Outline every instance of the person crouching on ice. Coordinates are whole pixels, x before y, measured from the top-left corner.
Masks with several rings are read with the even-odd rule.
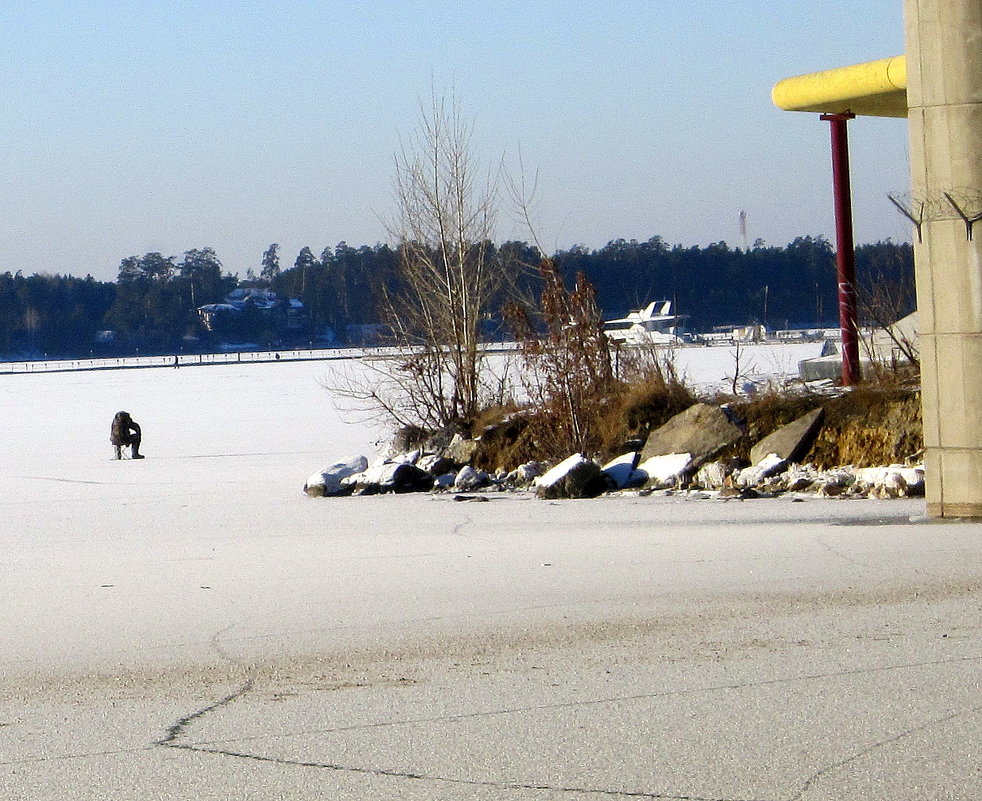
[[[111,442],[115,449],[115,460],[122,459],[122,446],[131,446],[131,458],[136,459],[145,458],[138,452],[141,441],[141,427],[130,416],[127,411],[120,411],[114,416],[111,428]]]

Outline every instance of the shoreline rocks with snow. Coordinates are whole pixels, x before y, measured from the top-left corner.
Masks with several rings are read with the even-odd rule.
[[[812,493],[821,497],[849,497],[898,498],[924,495],[924,471],[922,465],[895,465],[872,467],[845,466],[824,470],[796,461],[807,454],[823,423],[823,409],[819,407],[763,437],[751,447],[752,463],[731,458],[716,458],[746,434],[739,421],[733,419],[727,408],[698,403],[650,434],[643,444],[602,464],[577,452],[551,467],[530,461],[511,471],[484,472],[469,463],[479,449],[479,439],[464,438],[459,431],[438,432],[423,439],[399,434],[395,440],[404,450],[390,449],[389,455],[371,465],[364,456],[345,458],[308,477],[303,490],[310,498],[409,492],[481,493],[525,489],[542,499],[592,498],[612,492],[698,490],[703,497],[773,497],[789,493]]]

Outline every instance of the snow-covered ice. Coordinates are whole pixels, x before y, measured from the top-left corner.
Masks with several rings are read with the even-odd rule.
[[[5,801],[247,799],[465,799],[573,797],[837,798],[902,797],[913,786],[926,797],[979,797],[978,587],[982,576],[982,526],[921,523],[923,500],[728,501],[629,496],[547,503],[524,493],[497,493],[481,504],[455,503],[451,495],[309,498],[301,492],[306,477],[351,454],[373,457],[382,432],[370,421],[353,422],[335,408],[327,389],[337,362],[274,364],[0,376],[0,796]],[[145,461],[112,461],[108,424],[124,408],[143,426]]]

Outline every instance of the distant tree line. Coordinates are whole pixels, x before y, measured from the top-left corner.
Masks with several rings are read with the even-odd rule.
[[[838,319],[835,256],[831,243],[823,237],[799,237],[785,247],[766,246],[760,239],[749,249],[730,248],[724,241],[701,247],[670,246],[657,236],[644,242],[616,240],[598,250],[575,248],[555,254],[569,284],[577,272],[582,272],[597,290],[597,302],[606,318],[619,317],[654,300],[673,300],[676,311],[689,315],[688,326],[693,331],[707,331],[717,326],[759,323],[775,328],[836,325]],[[869,296],[882,284],[902,287],[905,300],[898,312],[906,314],[913,310],[913,247],[887,241],[859,246],[856,250],[856,269],[860,295]]]
[[[229,343],[251,343],[264,348],[361,341],[367,329],[386,325],[392,298],[400,297],[400,249],[384,244],[354,248],[343,242],[315,253],[303,247],[291,267],[281,270],[279,246],[274,244],[263,254],[258,275],[249,269],[243,278],[226,272],[213,248],[192,249],[179,258],[154,252],[122,259],[115,283],[63,275],[0,273],[0,355],[4,358],[80,358],[89,356],[210,351]],[[571,287],[580,272],[596,289],[598,306],[605,318],[620,317],[652,300],[671,299],[692,330],[760,322],[771,328],[837,324],[834,251],[824,237],[801,237],[781,248],[758,242],[748,249],[732,248],[722,242],[703,247],[671,246],[658,236],[644,241],[618,239],[597,250],[577,246],[553,255],[561,275]],[[856,257],[861,296],[890,297],[898,314],[913,310],[913,254],[911,245],[886,241],[857,247]],[[504,276],[485,327],[486,336],[507,336],[499,310],[516,297],[535,303],[541,291],[540,252],[525,242],[481,243],[485,259]],[[282,316],[247,306],[221,329],[207,331],[197,309],[220,302],[238,288],[266,288],[304,303],[303,326],[287,330]]]

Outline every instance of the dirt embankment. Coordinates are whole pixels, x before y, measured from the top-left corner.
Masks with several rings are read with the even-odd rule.
[[[752,444],[775,429],[820,406],[825,410],[823,425],[804,461],[813,463],[822,470],[841,465],[874,466],[899,463],[918,458],[923,446],[920,391],[905,388],[869,386],[861,387],[837,397],[825,397],[809,395],[787,397],[776,395],[753,401],[731,404],[734,410],[747,424],[747,434],[729,455],[747,457]]]

